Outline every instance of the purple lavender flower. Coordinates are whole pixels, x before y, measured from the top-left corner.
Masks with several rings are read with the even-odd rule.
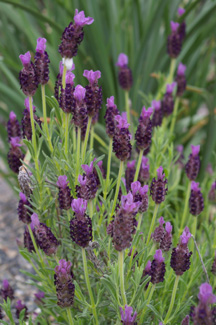
[[[177,74],[175,80],[177,84],[177,90],[176,95],[180,97],[181,96],[182,96],[186,88],[186,81],[185,74],[186,66],[181,63],[179,63],[177,71]]]
[[[43,250],[45,254],[49,256],[56,253],[59,243],[49,227],[48,227],[43,223],[40,222],[37,214],[35,212],[31,217],[31,227],[36,240],[37,245]]]
[[[24,247],[27,248],[28,251],[31,252],[35,251],[35,250],[30,234],[27,226],[25,227],[24,236]]]
[[[129,190],[133,181],[136,169],[135,167],[136,161],[137,160],[135,160],[127,162],[127,167],[125,171],[125,175],[126,185],[127,192]]]
[[[60,61],[59,66],[59,72],[56,78],[55,86],[54,90],[54,92],[55,90],[54,95],[58,102],[59,100],[60,102],[60,91],[62,87],[62,78],[64,65],[63,65],[62,61]],[[75,65],[73,64],[71,69],[67,69],[66,76],[67,74],[68,73],[75,69]]]
[[[211,188],[208,194],[208,199],[211,201],[215,202],[216,200],[216,182],[215,180],[211,186]]]
[[[79,198],[78,199],[74,199],[71,205],[72,209],[75,213],[75,218],[73,218],[70,222],[70,235],[73,241],[78,245],[84,248],[88,246],[90,241],[92,240],[92,222],[90,218],[86,215],[87,203],[87,201]]]
[[[150,165],[148,164],[149,160],[148,158],[143,156],[142,159],[140,170],[139,174],[138,179],[142,185],[147,182],[148,182],[150,176],[149,171]]]
[[[193,181],[195,180],[199,172],[200,168],[200,159],[199,157],[200,145],[196,146],[191,145],[191,148],[192,152],[189,157],[188,161],[185,166],[185,168],[186,174],[189,179]]]
[[[24,320],[27,320],[28,316],[28,309],[26,305],[21,302],[23,301],[19,300],[18,300],[15,306],[16,310],[16,316],[18,320],[20,315],[20,314],[23,309],[25,309]]]
[[[193,324],[199,325],[200,324],[215,324],[214,319],[214,311],[215,313],[214,307],[212,310],[210,306],[210,305],[216,303],[216,296],[212,293],[212,289],[211,285],[207,283],[203,283],[202,285],[201,283],[200,290],[198,296],[199,302],[198,306],[194,308],[192,317],[193,319]]]
[[[20,192],[19,194],[20,198],[18,206],[18,214],[19,220],[26,224],[27,224],[31,223],[31,219],[30,214],[31,216],[30,210],[26,207],[32,207],[31,203],[29,202],[24,193]]]
[[[34,64],[31,61],[31,55],[29,51],[23,55],[20,55],[19,57],[23,65],[23,69],[20,71],[19,76],[21,88],[23,92],[26,96],[33,96],[35,93],[37,89],[38,85],[38,81],[36,73]]]
[[[130,141],[131,137],[131,135],[128,129],[129,125],[127,122],[127,120],[120,115],[115,115],[115,120],[117,121],[116,130],[113,139],[113,150],[116,154],[117,158],[123,161],[130,159],[132,148]]]
[[[150,106],[146,111],[145,106],[142,109],[141,116],[140,114],[139,122],[135,136],[136,141],[136,145],[139,150],[145,150],[150,147],[151,143],[152,131],[152,123],[150,119],[151,114],[152,116],[153,110]]]
[[[181,236],[180,235],[180,239],[179,243],[176,248],[173,248],[171,256],[170,265],[173,269],[175,271],[176,275],[181,275],[190,268],[190,257],[192,254],[192,252],[189,252],[188,246],[187,245],[189,240],[191,236],[191,234],[187,226],[185,228]]]
[[[144,213],[148,208],[148,193],[147,195],[148,189],[148,185],[144,185],[142,188],[141,185],[139,181],[138,181],[131,183],[131,188],[134,200],[134,202],[140,202],[139,211],[140,213]]]
[[[152,125],[153,127],[158,126],[160,126],[162,124],[163,114],[162,108],[161,101],[152,100],[152,105],[151,105],[154,110],[154,112],[152,118]]]
[[[124,325],[133,325],[138,324],[135,321],[137,316],[137,312],[136,311],[133,313],[133,308],[130,306],[125,305],[124,310],[120,307],[121,321]],[[133,316],[131,315],[133,314]]]
[[[162,249],[164,251],[169,251],[169,250],[172,245],[172,227],[170,222],[167,222],[165,226],[165,231],[163,237],[161,238],[160,245],[160,249]]]
[[[159,226],[155,228],[154,234],[153,232],[151,236],[151,237],[156,243],[160,243],[161,239],[163,238],[165,233],[164,226],[163,226],[165,222],[163,217],[161,216],[159,219]]]
[[[180,25],[178,29],[178,31],[181,41],[183,41],[185,37],[186,33],[186,25],[185,21],[182,21],[180,24]],[[185,11],[186,10],[182,8],[178,8],[178,14],[180,18],[183,14],[184,16]]]
[[[176,58],[180,54],[182,45],[182,38],[180,34],[179,33],[179,23],[178,23],[171,21],[170,25],[171,27],[171,33],[168,37],[167,42],[167,49],[168,53],[171,58]]]
[[[90,17],[85,17],[84,11],[80,11],[79,13],[77,9],[75,9],[74,23],[71,22],[65,29],[62,35],[61,39],[61,43],[59,47],[59,51],[62,57],[65,58],[72,58],[77,55],[78,46],[79,46],[83,39],[84,35],[83,28],[85,25],[89,25],[93,23],[94,19]]]
[[[162,109],[164,116],[168,116],[173,112],[174,106],[173,91],[176,85],[176,82],[171,83],[173,84],[167,84],[166,91],[166,92],[162,101]]]
[[[26,98],[24,102],[25,108],[23,112],[23,117],[21,122],[22,126],[23,137],[25,137],[29,140],[33,139],[32,138],[32,132],[30,114],[30,109],[29,98]],[[37,123],[41,129],[41,123],[40,119],[35,113],[35,106],[33,106],[33,117],[35,124],[35,128]]]
[[[49,57],[46,51],[46,44],[47,40],[44,38],[38,38],[37,41],[36,51],[34,59],[35,59],[34,63],[35,67],[35,71],[37,80],[39,84],[45,85],[49,80],[49,64],[50,62]]]
[[[151,267],[151,262],[149,259],[143,271],[142,278],[148,275],[150,275]]]
[[[13,172],[17,173],[18,175],[19,169],[19,168],[22,164],[21,160],[25,159],[24,158],[24,155],[20,148],[21,146],[19,137],[12,137],[10,140],[10,144],[11,146],[7,156],[9,166]]]
[[[71,194],[71,191],[68,185],[67,176],[65,175],[63,175],[58,177],[58,180],[56,184],[58,186],[59,190],[58,196],[59,206],[61,210],[69,210],[71,206],[72,200],[73,198]]]
[[[75,76],[71,71],[67,71],[65,79],[65,88],[64,90],[62,86],[61,88],[61,92],[60,96],[59,105],[64,112],[67,113],[74,113],[75,111],[75,107],[74,88],[74,81]]]
[[[10,285],[7,279],[4,279],[2,283],[2,287],[0,291],[0,293],[2,297],[3,300],[7,301],[7,298],[10,298],[8,299],[13,300],[14,298],[14,291]]]
[[[164,257],[162,256],[162,252],[159,248],[159,250],[156,250],[154,257],[154,258],[151,264],[151,268],[150,273],[151,279],[150,281],[154,284],[165,281],[164,280],[164,277],[166,269],[165,268]]]
[[[120,86],[125,90],[129,91],[132,86],[133,81],[132,72],[130,68],[128,66],[128,58],[126,54],[122,53],[121,53],[118,58],[118,60],[116,64],[119,68],[119,70],[118,77]]]
[[[41,300],[45,297],[45,293],[41,291],[38,291],[38,292],[34,294],[35,298],[35,302],[38,306],[39,305],[43,304],[43,300]]]
[[[75,109],[73,117],[73,121],[76,127],[77,127],[81,128],[82,138],[83,140],[83,135],[85,136],[86,129],[88,121],[87,110],[87,108],[85,100],[86,89],[80,85],[77,85],[75,88],[74,94],[75,102]]]
[[[9,119],[7,125],[8,140],[10,141],[12,137],[21,137],[21,127],[18,120],[17,119],[16,115],[12,110],[9,115]]]
[[[105,118],[106,128],[106,132],[108,135],[108,136],[112,138],[114,136],[116,128],[117,121],[115,120],[115,116],[120,114],[118,110],[116,105],[114,103],[114,96],[109,97],[111,98],[107,98],[107,102],[106,106],[107,106],[106,112],[104,118]]]
[[[150,188],[150,195],[151,195],[153,200],[156,204],[160,204],[161,203],[165,200],[165,196],[167,193],[168,189],[167,184],[168,180],[165,178],[165,174],[163,172],[163,168],[161,165],[157,170],[157,181],[154,177],[152,180],[152,182]]]
[[[204,201],[203,196],[201,192],[199,187],[199,183],[192,181],[191,184],[191,192],[189,201],[190,213],[195,216],[199,215],[203,210],[204,208]]]
[[[215,276],[216,274],[216,252],[215,250],[215,255],[211,270],[211,271]]]
[[[54,283],[56,287],[56,292],[58,301],[57,302],[58,305],[62,308],[66,308],[72,306],[74,297],[75,287],[73,283],[73,274],[71,270],[71,266],[72,266],[71,262],[68,261],[68,262],[63,259],[59,260],[59,265],[55,267]]]
[[[98,80],[101,76],[101,72],[98,70],[94,72],[93,70],[87,71],[89,70],[84,70],[83,76],[87,78],[90,84],[85,87],[86,91],[85,101],[86,101],[87,108],[87,112],[88,116],[93,116],[91,117],[97,116],[102,105],[102,89],[98,84]]]
[[[85,173],[83,175],[79,175],[78,178],[79,183],[80,181],[80,186],[76,185],[76,190],[78,198],[81,198],[85,200],[90,200],[94,198],[96,194],[98,187],[98,180],[94,172],[93,161],[92,161],[89,166],[87,165],[82,165],[82,169],[83,169]]]
[[[121,251],[125,249],[130,247],[132,239],[132,235],[134,232],[135,223],[134,222],[134,217],[138,211],[140,204],[140,202],[134,202],[132,193],[130,191],[126,196],[122,196],[121,199],[121,205],[117,212],[112,226],[113,242],[114,246],[117,251]]]

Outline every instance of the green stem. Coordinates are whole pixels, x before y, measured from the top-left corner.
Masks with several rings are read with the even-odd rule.
[[[83,164],[85,160],[85,155],[87,147],[88,140],[89,136],[90,128],[92,119],[93,118],[89,116],[88,118],[88,122],[86,132],[83,146],[82,155],[82,160]]]
[[[140,228],[142,220],[142,213],[140,213],[138,217],[138,223],[136,231],[137,233],[140,229]]]
[[[92,291],[89,278],[87,265],[86,254],[85,250],[86,249],[82,248],[82,256],[84,269],[85,279],[89,294],[91,302],[91,306],[95,320],[96,325],[100,324],[99,323],[98,320],[96,307],[93,294]]]
[[[189,200],[191,188],[191,182],[189,181],[187,190],[186,195],[184,209],[183,213],[182,220],[180,228],[180,233],[179,231],[180,235],[182,233],[185,222],[186,216],[187,216]]]
[[[62,83],[62,88],[65,89],[66,83],[66,75],[67,69],[65,64],[63,68]]]
[[[115,210],[117,200],[119,192],[120,185],[121,179],[123,173],[124,167],[124,161],[120,161],[119,172],[117,182],[115,194],[113,203],[111,213],[108,219],[108,225],[109,223],[111,218]]]
[[[71,311],[70,308],[66,308],[68,320],[70,322],[67,324],[72,325],[74,324],[72,317]]]
[[[33,97],[29,96],[29,101],[30,113],[30,117],[32,133],[32,141],[34,152],[34,158],[37,171],[39,168],[38,162],[37,159],[37,149],[36,136],[34,120],[32,98]]]
[[[176,277],[172,293],[172,295],[169,308],[167,314],[163,323],[166,324],[168,323],[169,317],[173,309],[174,304],[175,300],[175,298],[177,290],[178,284],[180,277],[179,275],[177,276]]]
[[[90,150],[94,149],[93,148],[94,142],[94,127],[93,125],[91,129],[90,140]],[[92,157],[92,152],[91,155],[90,160],[94,159]]]
[[[96,139],[98,143],[99,142],[103,147],[107,149],[107,145],[95,132],[94,135],[95,141]]]
[[[171,138],[173,134],[174,129],[177,116],[177,114],[179,103],[180,98],[178,96],[175,101],[174,110],[172,114],[172,117],[170,129],[169,139],[171,139]]]
[[[194,237],[195,240],[196,236],[197,222],[197,216],[192,216],[193,220],[194,218],[192,225],[192,230],[191,232]],[[190,246],[191,251],[193,252],[193,256],[195,255],[194,248],[194,241],[191,241]]]
[[[73,152],[76,153],[77,144],[76,141],[76,128],[74,124],[73,129]],[[81,153],[81,148],[79,149],[80,151]]]
[[[153,229],[155,222],[159,206],[159,204],[156,204],[154,210],[153,218],[152,219],[151,224],[148,235],[146,244],[147,246],[150,240]]]
[[[123,301],[123,302],[124,307],[127,303],[126,294],[125,295],[124,280],[124,250],[118,253],[119,270],[120,282],[120,288]]]
[[[129,92],[127,91],[125,91],[125,104],[127,116],[127,120],[130,125],[130,127],[132,127],[131,124],[130,112],[129,103]]]
[[[169,74],[167,78],[166,83],[167,84],[171,83],[173,81],[173,77],[175,69],[176,63],[176,59],[172,58],[171,61],[170,65],[170,69]]]
[[[80,164],[80,153],[81,137],[81,129],[79,126],[78,128],[77,141],[76,160],[76,173],[75,184],[77,184],[78,174],[79,176]]]
[[[145,150],[140,150],[139,155],[138,161],[135,174],[133,182],[137,181],[139,174],[141,164],[143,155],[143,151]]]
[[[69,128],[70,114],[66,113],[65,122],[65,156],[68,157],[68,144],[69,132]]]
[[[143,324],[143,321],[145,313],[147,309],[147,306],[151,300],[152,297],[155,289],[156,284],[155,283],[152,287],[150,292],[148,298],[147,302],[143,310],[141,315],[139,324]]]
[[[47,120],[46,102],[45,93],[45,85],[41,85],[42,101],[43,112],[44,124],[45,133],[46,133],[49,146],[51,152],[53,152],[53,148],[50,135],[49,132]]]

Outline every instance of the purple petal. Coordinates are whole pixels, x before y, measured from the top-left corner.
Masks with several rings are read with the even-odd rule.
[[[77,101],[82,101],[85,97],[86,89],[80,85],[78,85],[75,87],[74,94],[75,99],[79,100]]]
[[[45,293],[41,291],[38,292],[34,294],[37,299],[39,299],[39,300],[44,298],[45,297]]]
[[[179,153],[183,153],[183,149],[184,149],[183,145],[178,145],[176,148],[176,149]]]
[[[101,72],[98,70],[94,72],[93,70],[84,70],[83,76],[87,78],[90,84],[93,84],[97,83],[99,78],[101,78]]]
[[[200,150],[200,145],[194,146],[195,145],[191,145],[192,154],[194,157],[198,155]]]
[[[198,182],[192,181],[191,184],[191,190],[196,191],[194,192],[199,192],[200,191],[199,184]]]
[[[37,41],[36,52],[38,52],[42,54],[44,54],[44,53],[46,49],[46,44],[47,40],[44,38],[38,38]]]
[[[74,20],[76,25],[83,27],[85,25],[89,25],[93,23],[94,21],[94,19],[90,17],[85,17],[85,15],[84,11],[82,11],[78,12],[78,9],[76,9],[75,12]]]
[[[162,226],[165,222],[163,217],[161,216],[159,219],[159,224]]]
[[[212,289],[211,285],[207,283],[203,283],[202,285],[201,283],[200,290],[198,296],[199,300],[204,304],[212,304],[216,302],[216,296],[212,293]]]
[[[21,300],[18,300],[15,307],[17,307],[15,308],[21,311],[25,306],[24,303],[23,305]]]
[[[163,168],[161,165],[157,170],[157,174],[158,180],[164,180],[162,179],[166,176],[165,175],[163,172]]]
[[[84,216],[87,208],[87,200],[86,200],[79,198],[78,199],[74,199],[72,202],[71,206],[73,211],[79,216]]]
[[[157,262],[162,263],[164,261],[164,257],[162,255],[162,251],[163,250],[159,249],[157,250],[156,251],[154,257],[154,258]]]
[[[186,70],[186,65],[185,65],[181,63],[179,63],[177,71],[178,76],[179,75],[184,75]]]
[[[126,128],[126,129],[128,128],[130,124],[128,123],[126,119],[124,119],[121,115],[117,115],[116,114],[115,119],[117,122],[118,123],[117,126],[119,129]]]
[[[167,84],[166,88],[166,92],[170,94],[172,93],[176,85],[176,82],[174,82],[170,84]]]
[[[23,146],[19,143],[20,141],[20,137],[12,137],[11,136],[10,143],[13,148],[19,147]]]
[[[170,234],[172,231],[172,226],[170,222],[166,222],[165,229],[168,234]]]
[[[179,23],[171,21],[170,24],[172,32],[176,32],[179,27]]]
[[[28,66],[29,62],[30,64],[31,59],[31,55],[29,51],[24,54],[22,56],[22,53],[19,57],[24,67],[27,66]]]
[[[139,189],[140,196],[141,195],[143,195],[147,193],[148,191],[148,187],[149,189],[148,185],[145,185]]]
[[[32,221],[30,225],[32,230],[33,229],[35,229],[33,228],[40,226],[40,222],[37,214],[35,213],[33,213],[31,217],[31,221]]]
[[[72,72],[68,70],[66,73],[66,84],[69,84],[73,86],[74,84],[74,80],[75,76]]]
[[[181,236],[180,237],[180,242],[183,244],[187,244],[190,238],[191,238],[191,234],[188,227],[185,227],[185,228]]]
[[[153,112],[153,108],[151,107],[150,107],[146,110],[145,106],[143,106],[142,110],[141,115],[143,119],[147,119],[151,117],[149,116],[151,116]]]
[[[185,13],[185,9],[180,7],[179,7],[177,11],[179,16],[181,16]]]
[[[151,104],[152,104],[152,106],[155,110],[156,111],[160,110],[161,108],[161,101],[153,100]]]
[[[129,161],[127,164],[127,168],[128,168],[131,169],[129,168],[134,168],[136,163],[136,160],[131,160],[133,161]]]
[[[27,199],[24,193],[20,192],[19,195],[20,199],[25,203],[27,203]]]
[[[67,176],[65,175],[61,175],[63,176],[60,176],[59,175],[58,180],[56,184],[58,187],[65,189],[67,186],[69,182],[68,180],[67,182]]]
[[[79,175],[78,178],[79,183],[83,186],[85,186],[87,182],[87,177],[85,176]]]
[[[11,122],[15,121],[16,119],[16,115],[12,110],[9,115],[9,118]]]
[[[2,286],[4,290],[7,290],[9,286],[9,283],[7,279],[4,279],[2,283]]]
[[[132,194],[135,195],[139,190],[141,186],[140,182],[138,181],[136,181],[131,184]]]
[[[146,265],[145,269],[143,269],[147,272],[150,272],[151,268],[151,261],[149,260]]]
[[[118,59],[118,60],[116,64],[116,65],[120,67],[124,67],[128,65],[128,56],[126,54],[122,53],[120,53]]]
[[[92,161],[89,166],[85,164],[81,165],[82,168],[85,172],[87,176],[93,172],[93,167],[94,169],[93,165],[93,161]]]
[[[29,103],[30,98],[28,96],[26,99],[25,97],[24,104],[25,106],[28,111],[29,113],[30,111],[30,101]],[[34,112],[36,107],[35,106],[31,106],[33,107],[33,112]],[[32,105],[33,103],[33,97],[31,101],[32,101]]]
[[[112,107],[116,108],[117,107],[114,103],[114,96],[109,97],[111,98],[107,98],[107,102],[106,106],[108,107]]]

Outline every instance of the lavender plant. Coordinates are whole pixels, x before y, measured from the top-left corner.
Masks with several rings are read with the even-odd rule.
[[[128,55],[121,53],[117,61],[119,83],[125,94],[125,111],[117,108],[118,98],[111,97],[107,98],[105,121],[108,144],[102,139],[104,154],[97,156],[98,145],[95,127],[102,104],[102,90],[99,79],[107,77],[98,70],[84,70],[83,75],[88,80],[88,84],[76,84],[76,57],[79,53],[79,47],[84,38],[84,26],[93,24],[94,20],[76,9],[74,19],[63,32],[59,49],[62,58],[52,97],[44,95],[49,77],[49,67],[52,63],[46,51],[46,39],[38,38],[33,63],[29,51],[20,56],[23,67],[19,75],[21,88],[26,97],[22,123],[22,136],[19,122],[12,111],[7,126],[10,147],[8,161],[11,170],[18,175],[21,189],[18,207],[18,219],[25,224],[23,246],[19,247],[20,253],[32,266],[31,282],[41,292],[34,294],[41,311],[36,317],[28,307],[28,302],[17,301],[13,312],[13,305],[14,293],[7,280],[3,282],[1,293],[3,301],[2,307],[6,315],[0,316],[2,324],[25,322],[40,324],[189,324],[189,312],[192,324],[215,324],[215,307],[209,307],[216,302],[212,291],[215,287],[215,256],[216,240],[211,241],[210,235],[215,234],[215,225],[208,224],[211,206],[210,202],[215,201],[215,185],[208,175],[201,186],[195,182],[200,170],[200,145],[191,145],[192,151],[184,168],[183,146],[174,151],[175,126],[186,88],[185,66],[181,63],[177,66],[176,58],[180,55],[186,31],[186,24],[184,20],[178,23],[171,22],[171,30],[167,40],[167,48],[171,61],[168,75],[164,75],[163,82],[154,100],[150,94],[147,101],[153,105],[147,109],[143,106],[139,120],[133,116],[129,103],[129,91],[133,86],[132,71],[128,66]],[[40,86],[43,116],[39,117],[33,104],[33,97]],[[23,194],[23,168],[27,175],[26,190]],[[159,218],[159,226],[154,226],[158,215],[164,215]],[[47,117],[47,104],[52,110]],[[185,12],[181,7],[178,12],[180,16]],[[208,195],[201,195],[207,187]],[[201,213],[208,206],[207,214]],[[200,290],[197,301],[197,286]],[[101,165],[104,161],[106,168]]]

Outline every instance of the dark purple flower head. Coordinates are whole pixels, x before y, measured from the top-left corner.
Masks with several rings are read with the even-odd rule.
[[[175,58],[180,54],[182,43],[182,38],[180,32],[179,34],[179,29],[181,25],[178,23],[171,21],[170,25],[171,27],[171,33],[168,37],[167,44],[167,49],[168,53],[171,58]]]
[[[10,140],[11,147],[14,148],[20,147],[23,146],[19,143],[20,141],[20,137],[12,137]]]
[[[75,88],[74,92],[74,96],[75,98],[78,102],[82,102],[83,101],[85,97],[86,89],[80,85],[77,85]]]
[[[149,171],[150,167],[149,163],[148,165],[149,160],[148,158],[143,156],[142,159],[140,170],[139,174],[138,179],[142,184],[148,181],[150,176]]]
[[[26,206],[31,207],[31,205],[26,196],[24,193],[21,192],[19,193],[20,199],[18,207],[18,216],[20,221],[27,224],[31,222],[30,213],[30,212]]]
[[[191,145],[191,148],[192,152],[189,157],[188,161],[185,166],[185,170],[188,178],[193,181],[195,180],[199,172],[200,168],[200,160],[199,156],[200,146],[195,146]]]
[[[163,172],[163,168],[161,165],[157,170],[157,181],[154,177],[152,180],[152,182],[150,188],[150,194],[152,197],[152,198],[156,204],[159,204],[165,200],[165,195],[166,195],[168,190],[167,185],[167,178],[166,180],[165,175]]]
[[[16,117],[16,115],[12,110],[9,115],[9,119],[7,125],[8,140],[11,141],[9,140],[13,137],[21,137],[21,128],[19,122]]]
[[[2,283],[2,287],[5,291],[6,290],[9,288],[9,283],[7,279],[4,279]]]
[[[80,181],[80,186],[76,185],[77,196],[86,200],[89,200],[94,198],[96,194],[99,184],[98,180],[98,176],[96,172],[95,171],[93,164],[93,160],[90,164],[90,166],[86,165],[82,165],[82,167],[85,172],[82,177],[82,175],[79,175],[78,178],[79,183]]]
[[[24,54],[22,56],[22,53],[19,57],[22,63],[24,68],[27,67],[28,67],[29,63],[30,65],[31,59],[31,55],[29,51]]]
[[[201,283],[200,290],[198,295],[198,299],[199,299],[201,303],[206,304],[212,304],[216,303],[216,297],[212,292],[212,287],[211,285],[207,283],[203,283],[202,285]]]
[[[78,198],[73,200],[71,205],[72,209],[75,213],[75,215],[79,217],[80,216],[84,216],[86,212],[87,206],[87,200],[82,199]]]
[[[19,173],[19,169],[22,164],[21,160],[25,159],[24,158],[24,155],[20,148],[18,148],[22,145],[19,143],[20,139],[19,137],[12,137],[11,136],[10,141],[11,146],[7,156],[9,166],[13,172],[17,173],[17,174]]]
[[[141,213],[145,212],[148,208],[148,194],[147,196],[148,189],[148,185],[144,185],[142,188],[141,185],[139,181],[138,181],[131,183],[131,187],[133,195],[134,202],[139,203],[139,212]]]
[[[109,137],[113,137],[113,136],[115,132],[117,121],[115,120],[115,116],[120,114],[120,113],[117,108],[117,107],[114,103],[114,96],[109,97],[111,98],[107,98],[107,102],[106,107],[107,107],[105,116],[104,116],[106,124],[106,131]]]
[[[6,301],[8,297],[11,300],[15,299],[14,298],[14,291],[10,285],[7,279],[4,279],[2,283],[2,288],[0,290],[0,294],[2,298],[2,299]]]
[[[177,74],[175,80],[177,84],[177,90],[176,95],[178,96],[182,96],[186,88],[186,81],[185,74],[186,66],[181,63],[179,63],[177,71]]]
[[[130,141],[131,139],[131,135],[128,129],[129,128],[129,124],[124,116],[119,115],[115,115],[113,120],[117,122],[115,131],[113,139],[113,150],[119,160],[124,161],[130,158],[131,154],[132,148]]]
[[[135,310],[134,315],[133,312],[133,308],[130,306],[125,305],[124,310],[120,307],[121,321],[124,325],[131,325],[135,324],[135,321],[137,316],[137,312]],[[131,315],[133,314],[133,316]]]
[[[166,269],[165,268],[164,257],[162,256],[162,252],[159,248],[159,250],[156,250],[156,252],[154,256],[154,258],[151,264],[151,268],[150,272],[151,278],[151,282],[154,284],[165,281],[164,280],[164,277]]]
[[[60,188],[65,189],[69,183],[69,181],[67,181],[67,176],[65,175],[60,176],[58,178],[58,182],[57,180],[56,185]]]
[[[189,201],[190,213],[195,216],[199,214],[203,211],[204,207],[204,201],[203,196],[199,187],[199,183],[192,181],[191,184],[191,193]]]
[[[146,149],[145,150],[149,148],[151,144],[152,130],[152,123],[150,119],[150,115],[151,116],[153,112],[153,108],[149,107],[146,111],[145,105],[142,109],[141,116],[140,114],[139,122],[135,136],[137,149],[142,150]]]
[[[181,16],[185,13],[185,9],[180,7],[179,7],[177,11],[179,16]]]
[[[160,249],[162,249],[164,251],[169,251],[170,248],[172,244],[172,227],[170,222],[166,222],[165,229],[165,231],[160,241]]]
[[[98,70],[94,72],[93,70],[84,70],[83,76],[87,78],[88,80],[90,85],[93,86],[98,83],[98,79],[101,78],[101,72]]]
[[[118,66],[122,68],[128,65],[128,56],[126,54],[122,53],[120,53],[118,59],[117,64],[116,62],[116,66]]]
[[[25,320],[27,320],[28,314],[28,309],[25,304],[23,304],[21,300],[18,300],[15,306],[16,310],[16,316],[18,320],[19,318],[19,316],[22,310],[25,309],[24,321]]]
[[[90,17],[85,17],[85,15],[84,11],[80,11],[79,13],[78,9],[75,9],[75,13],[74,20],[76,25],[82,27],[86,25],[89,25],[93,23],[94,21],[94,19]]]
[[[45,293],[41,291],[38,291],[38,292],[34,294],[34,295],[38,301],[39,301],[45,297]]]
[[[152,238],[156,243],[160,243],[162,239],[164,236],[165,231],[164,230],[164,226],[163,226],[165,222],[163,217],[161,216],[159,219],[159,226],[155,228],[154,234],[153,232],[151,236]]]
[[[46,49],[46,44],[47,40],[44,38],[38,38],[37,41],[36,52],[38,52],[42,54],[44,54]]]

